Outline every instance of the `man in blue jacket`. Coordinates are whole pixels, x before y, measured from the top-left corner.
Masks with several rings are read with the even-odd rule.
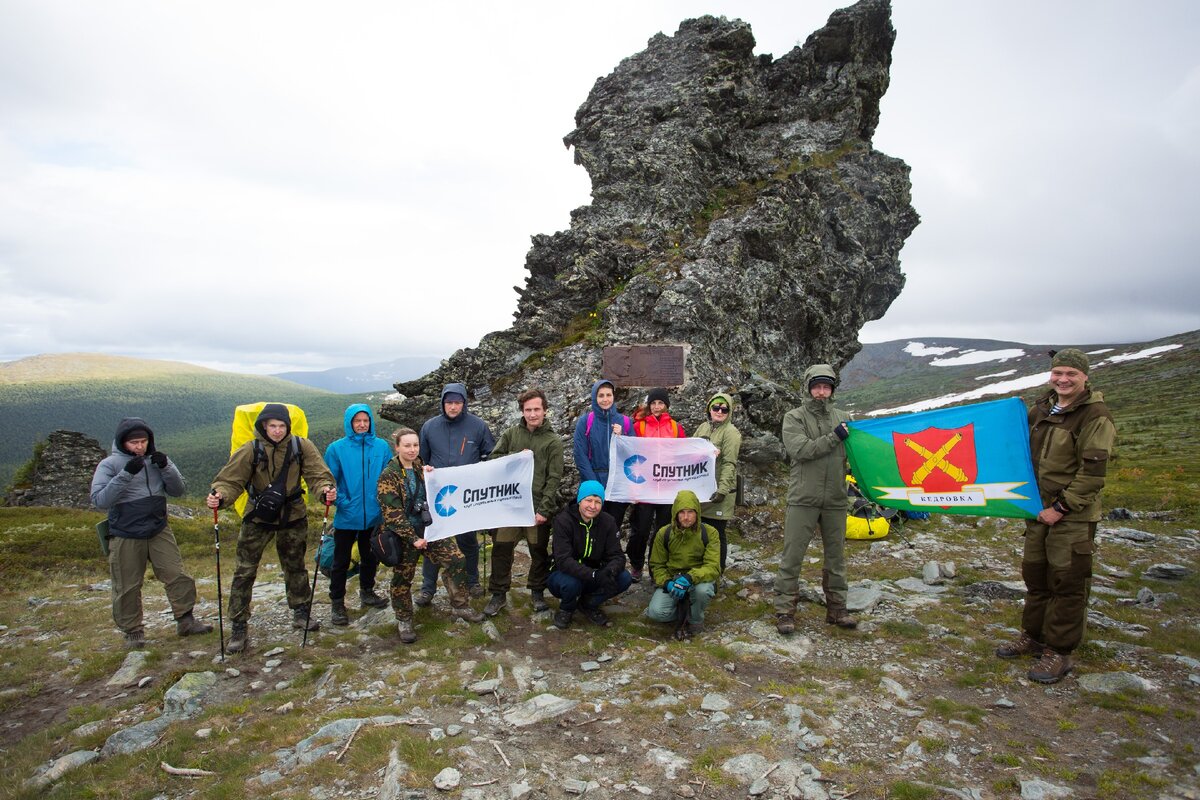
[[[346,435],[330,444],[325,452],[325,461],[337,484],[337,509],[334,520],[334,552],[330,575],[331,622],[336,626],[348,626],[349,619],[344,600],[347,575],[354,543],[358,543],[360,562],[359,580],[360,600],[363,607],[385,608],[389,601],[375,593],[374,588],[378,563],[372,554],[369,541],[371,532],[381,521],[381,512],[377,498],[377,485],[380,474],[392,457],[391,449],[385,439],[376,436],[370,408],[364,404],[351,404],[344,413],[344,430]]]
[[[467,389],[463,383],[449,383],[443,389],[441,395],[442,413],[426,421],[420,431],[420,459],[423,464],[436,468],[468,465],[480,462],[489,456],[495,445],[495,439],[486,422],[467,410]],[[456,540],[465,557],[465,568],[469,590],[472,597],[479,597],[485,592],[479,582],[479,546],[476,531],[456,535]],[[429,560],[424,558],[422,570],[422,588],[412,600],[418,605],[429,606],[435,593],[439,568]]]

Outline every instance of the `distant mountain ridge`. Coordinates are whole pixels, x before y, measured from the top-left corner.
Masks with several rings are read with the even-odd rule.
[[[63,353],[59,354],[43,354],[7,362],[0,362],[0,386],[12,384],[148,377],[161,377],[169,375],[209,375],[214,376],[226,373],[184,362],[146,359],[93,353]]]
[[[1108,373],[1126,381],[1153,361],[1172,365],[1175,372],[1182,366],[1190,372],[1198,367],[1197,350],[1200,346],[1200,331],[1191,331],[1143,343],[1035,345],[1009,341],[938,337],[903,339],[866,345],[842,371],[838,402],[858,413],[900,408],[937,399],[950,399],[944,405],[1015,395],[1028,396],[1040,392],[1050,370],[1049,350],[1072,346],[1087,352],[1092,366],[1090,377],[1102,390]]]
[[[413,379],[425,374],[438,366],[443,358],[434,356],[413,356],[396,358],[390,361],[334,368],[321,371],[293,371],[273,374],[273,377],[340,394],[385,391],[392,391],[394,383]]]

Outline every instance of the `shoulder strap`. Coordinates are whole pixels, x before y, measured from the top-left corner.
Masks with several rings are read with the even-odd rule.
[[[595,415],[595,411],[589,411],[586,419],[585,430],[585,440],[587,447],[587,453],[590,462],[592,455],[592,446],[590,436],[594,421]]]

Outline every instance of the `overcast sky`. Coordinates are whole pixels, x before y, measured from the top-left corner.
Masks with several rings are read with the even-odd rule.
[[[180,360],[248,372],[327,368],[415,355],[446,355],[510,324],[531,235],[565,229],[571,209],[589,202],[589,181],[561,142],[592,85],[659,31],[673,34],[681,20],[710,12],[750,22],[760,51],[780,55],[804,41],[843,2],[735,0],[399,4],[393,3],[0,1],[0,361],[41,353],[84,351]],[[1200,327],[1200,2],[1053,2],[965,3],[898,0],[892,20],[899,36],[874,147],[911,165],[914,203],[923,220],[900,255],[908,284],[885,318],[864,328],[862,341],[959,336],[1047,343],[1139,342]]]

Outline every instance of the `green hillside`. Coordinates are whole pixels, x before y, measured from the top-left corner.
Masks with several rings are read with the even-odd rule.
[[[76,430],[95,437],[107,452],[117,421],[124,416],[142,416],[155,429],[157,444],[181,466],[191,491],[200,492],[228,455],[231,416],[235,405],[264,400],[295,403],[305,410],[310,426],[310,437],[321,448],[341,434],[344,407],[353,402],[371,402],[366,395],[339,395],[274,378],[220,372],[186,364],[79,354],[55,356],[40,356],[0,365],[0,429],[6,433],[0,441],[0,486],[7,487],[17,469],[30,458],[35,443],[57,429]]]

